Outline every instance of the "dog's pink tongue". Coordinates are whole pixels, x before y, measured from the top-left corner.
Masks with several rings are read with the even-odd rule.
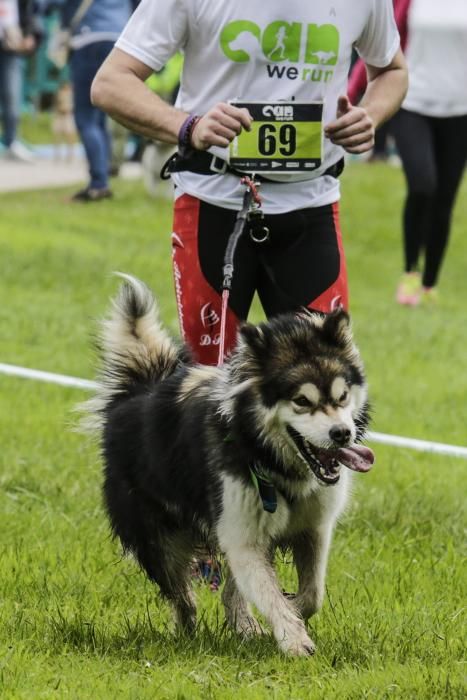
[[[338,460],[347,467],[355,471],[362,472],[366,472],[370,470],[373,464],[375,459],[373,451],[367,447],[359,445],[347,448],[340,448],[338,451]]]

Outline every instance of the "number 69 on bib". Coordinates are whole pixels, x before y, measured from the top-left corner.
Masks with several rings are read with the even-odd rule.
[[[243,131],[230,143],[230,164],[237,169],[247,172],[311,172],[321,166],[323,149],[323,102],[302,103],[288,102],[235,102],[231,103],[240,108],[247,108],[253,118],[251,132]]]

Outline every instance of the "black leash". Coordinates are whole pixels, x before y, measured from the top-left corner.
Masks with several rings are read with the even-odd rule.
[[[241,181],[246,187],[242,208],[237,215],[233,231],[229,237],[224,258],[223,275],[221,317],[220,340],[219,347],[218,366],[222,365],[224,361],[226,320],[227,316],[228,301],[231,289],[234,270],[234,259],[237,246],[248,222],[254,221],[251,237],[258,243],[266,242],[269,237],[269,229],[262,224],[264,215],[261,209],[262,201],[258,191],[260,185],[255,176],[243,176]]]

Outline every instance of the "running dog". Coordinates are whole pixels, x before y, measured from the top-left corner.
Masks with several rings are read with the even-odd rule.
[[[362,362],[353,341],[348,314],[341,309],[326,315],[307,311],[279,316],[257,326],[245,323],[240,329],[237,347],[222,368],[194,364],[186,347],[177,347],[160,324],[154,296],[142,282],[123,274],[124,281],[100,333],[102,366],[97,394],[87,405],[93,427],[100,429],[104,468],[104,498],[112,530],[174,608],[178,625],[191,632],[196,626],[196,608],[190,584],[190,567],[199,546],[223,553],[229,570],[223,594],[227,620],[236,631],[246,634],[262,631],[250,607],[254,605],[271,627],[281,651],[298,656],[313,654],[314,648],[304,621],[321,607],[326,566],[334,524],[346,504],[352,471],[367,472],[375,459],[369,448],[356,444],[363,439],[368,422],[367,388]],[[298,572],[298,593],[290,599],[282,595],[274,570],[274,551],[278,547],[291,547]]]

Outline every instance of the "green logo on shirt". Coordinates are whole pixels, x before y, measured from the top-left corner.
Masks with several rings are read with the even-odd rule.
[[[254,22],[246,20],[236,20],[226,25],[221,33],[220,42],[223,53],[232,61],[238,63],[247,63],[258,49],[259,45],[265,58],[272,63],[288,62],[292,64],[309,64],[321,67],[332,67],[336,65],[339,53],[339,33],[336,27],[330,24],[319,25],[315,24],[306,25],[296,22],[274,21],[263,29]],[[332,71],[312,70],[308,68],[303,70],[302,79],[327,80],[332,76]],[[282,77],[285,73],[277,70],[269,71],[271,77]],[[298,77],[298,73],[286,77]],[[330,74],[328,79],[325,74]]]

